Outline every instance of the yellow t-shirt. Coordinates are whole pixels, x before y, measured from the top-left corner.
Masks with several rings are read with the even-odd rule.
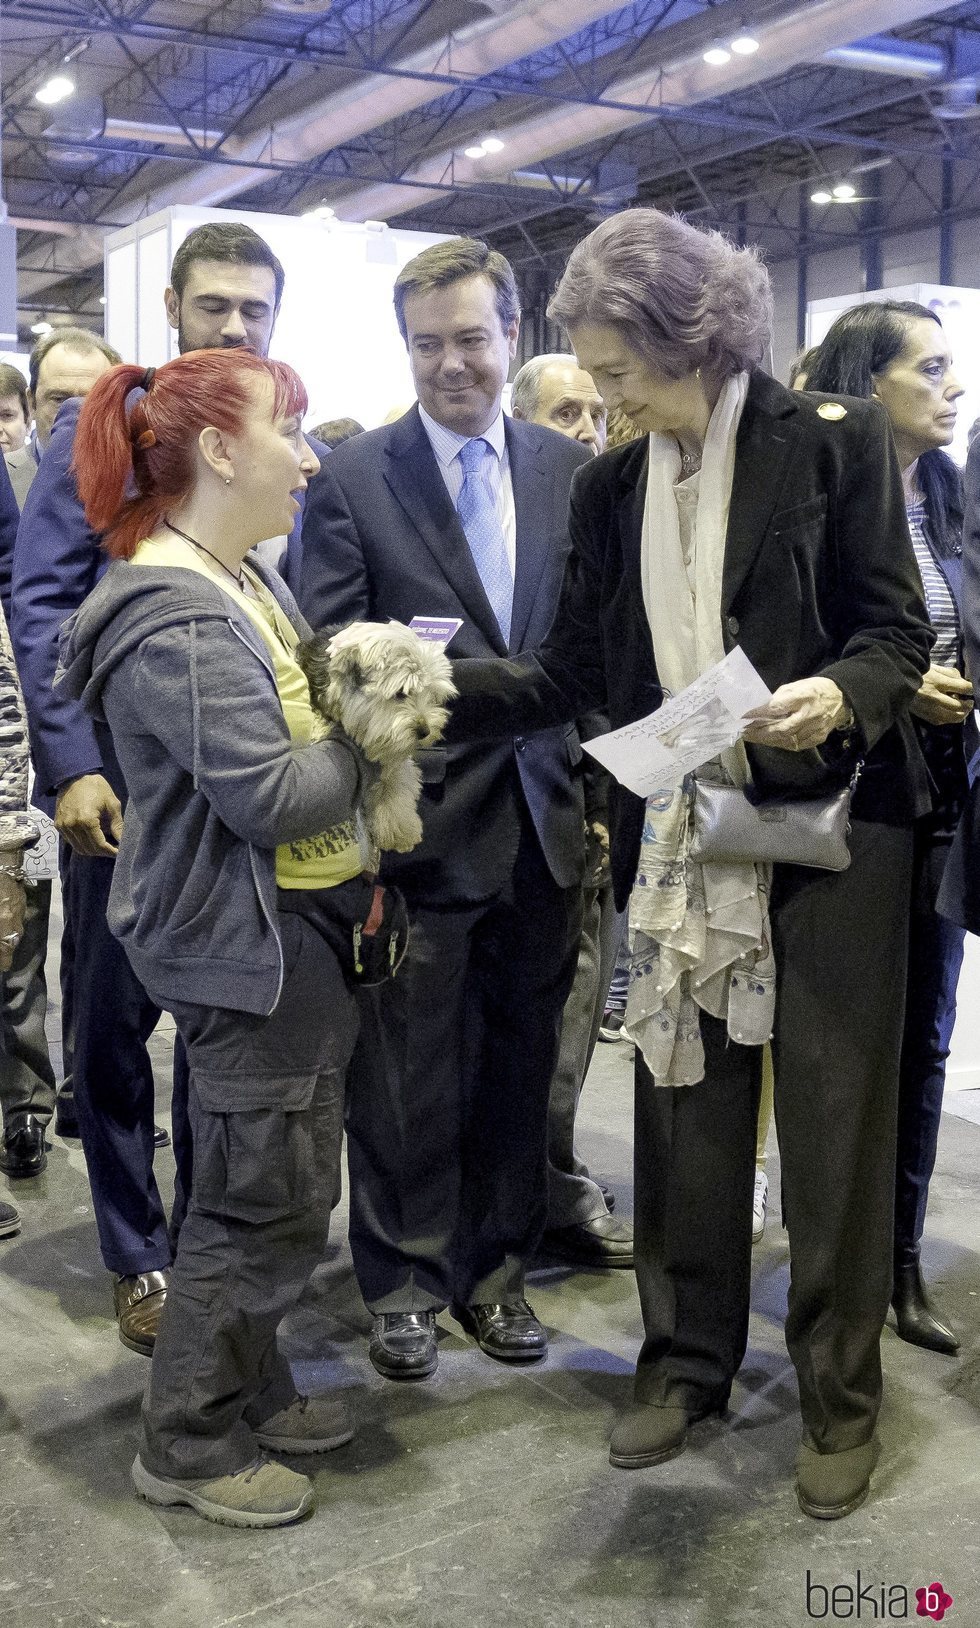
[[[135,564],[192,569],[217,584],[247,615],[263,639],[270,656],[283,715],[292,740],[301,746],[326,737],[329,727],[312,706],[308,682],[294,655],[300,638],[274,598],[247,564],[242,569],[252,593],[242,593],[217,565],[213,567],[190,545],[176,537],[163,541],[143,540],[131,558]],[[351,879],[366,867],[354,818],[314,836],[278,846],[276,853],[276,881],[283,889],[323,889]]]

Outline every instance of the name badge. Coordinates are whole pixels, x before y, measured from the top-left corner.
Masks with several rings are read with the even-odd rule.
[[[408,625],[421,640],[445,646],[449,643],[463,624],[462,619],[415,616]]]

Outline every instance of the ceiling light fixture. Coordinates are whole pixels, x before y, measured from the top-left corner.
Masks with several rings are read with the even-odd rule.
[[[839,201],[848,202],[857,197],[857,188],[848,182],[843,182],[835,185],[832,190],[834,198]]]
[[[811,200],[814,204],[823,205],[829,204],[833,201],[833,197],[831,193],[825,189],[819,189],[810,195]]]
[[[505,143],[499,136],[492,134],[483,137],[480,141],[467,146],[464,150],[464,155],[472,160],[477,160],[485,156],[497,154],[504,149]]]
[[[747,31],[743,31],[732,40],[730,44],[731,51],[742,56],[750,56],[760,49],[760,42]]]
[[[41,337],[47,336],[55,330],[52,323],[41,320],[31,325],[30,332],[36,336]]]
[[[74,94],[75,85],[73,80],[64,75],[53,75],[35,94],[35,99],[46,106],[57,104]]]
[[[726,65],[731,60],[731,53],[724,45],[717,43],[708,48],[703,55],[703,61],[710,66],[719,67]]]

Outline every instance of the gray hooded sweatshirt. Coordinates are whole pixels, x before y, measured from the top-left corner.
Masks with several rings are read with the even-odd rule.
[[[148,994],[162,1007],[186,1001],[267,1016],[276,1006],[282,985],[282,954],[276,906],[275,849],[280,844],[315,835],[353,816],[367,765],[349,742],[336,737],[302,746],[292,742],[280,705],[270,658],[257,629],[222,589],[194,571],[134,565],[118,560],[63,628],[58,684],[109,725],[129,797],[110,895],[108,921]],[[249,562],[303,638],[310,632],[283,580],[250,557]]]

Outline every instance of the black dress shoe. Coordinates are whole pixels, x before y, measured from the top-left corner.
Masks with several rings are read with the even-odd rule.
[[[170,1145],[171,1138],[168,1131],[163,1126],[155,1125],[154,1129],[153,1144],[156,1149],[164,1148]]]
[[[369,1357],[376,1371],[384,1377],[395,1380],[414,1380],[427,1378],[435,1371],[438,1362],[436,1314],[433,1310],[419,1313],[388,1313],[375,1317],[369,1345]]]
[[[517,1362],[537,1361],[546,1355],[548,1343],[547,1333],[526,1301],[522,1300],[507,1304],[492,1303],[456,1307],[453,1312],[458,1321],[474,1335],[483,1351],[499,1360]]]
[[[714,1414],[723,1415],[727,1409],[729,1392],[713,1401],[706,1402],[690,1413],[686,1408],[639,1403],[630,1408],[616,1424],[610,1440],[610,1463],[616,1468],[635,1469],[651,1467],[670,1460],[685,1451],[689,1426]]]
[[[21,1224],[20,1215],[16,1207],[5,1202],[0,1202],[0,1239],[9,1237],[19,1232]]]
[[[607,1268],[632,1268],[634,1264],[633,1235],[632,1225],[606,1213],[586,1222],[547,1231],[543,1240],[543,1250],[569,1262]]]
[[[805,1443],[801,1446],[797,1461],[796,1490],[799,1504],[804,1513],[815,1519],[832,1520],[846,1517],[862,1505],[868,1496],[871,1477],[879,1452],[877,1440],[873,1438],[869,1442],[854,1448],[831,1454],[819,1454]]]
[[[76,1139],[79,1135],[78,1123],[75,1111],[75,1101],[72,1089],[63,1087],[58,1093],[56,1100],[54,1122],[54,1130],[59,1136]]]
[[[922,1278],[918,1261],[896,1267],[892,1300],[899,1337],[909,1343],[944,1354],[955,1355],[959,1349],[959,1343],[953,1332],[934,1315]]]
[[[36,1176],[42,1172],[46,1165],[46,1145],[44,1139],[44,1130],[39,1120],[32,1114],[18,1114],[11,1118],[0,1143],[0,1169],[13,1178],[24,1178]]]

